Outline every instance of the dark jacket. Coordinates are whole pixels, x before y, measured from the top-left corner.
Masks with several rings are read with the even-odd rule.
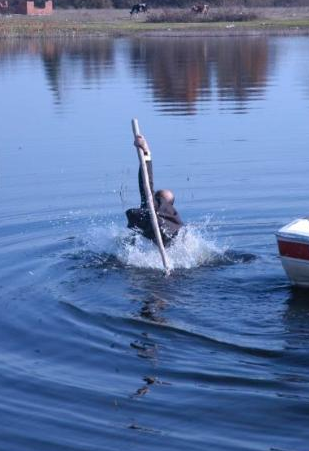
[[[157,215],[159,227],[160,229],[164,245],[168,245],[177,234],[179,230],[183,225],[178,213],[172,204],[167,202],[166,200],[162,198],[156,199],[154,195],[153,184],[153,177],[152,164],[151,160],[146,162],[149,178],[150,186],[153,197],[155,210]],[[132,229],[139,229],[145,237],[154,241],[155,241],[155,237],[152,226],[150,216],[148,210],[145,190],[142,177],[141,168],[139,170],[139,185],[141,200],[141,204],[140,208],[127,210],[126,213],[128,220],[128,227]]]

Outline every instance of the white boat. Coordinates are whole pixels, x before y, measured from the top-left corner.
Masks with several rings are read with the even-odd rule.
[[[276,234],[280,256],[281,258],[282,264],[292,284],[305,287],[309,287],[309,218],[302,218],[296,220],[280,229]]]

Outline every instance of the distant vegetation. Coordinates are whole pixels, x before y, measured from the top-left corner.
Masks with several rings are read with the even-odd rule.
[[[146,21],[152,23],[160,23],[164,22],[173,23],[208,22],[237,22],[250,21],[258,19],[258,15],[254,12],[249,10],[245,11],[235,7],[231,7],[229,8],[224,8],[216,9],[215,12],[210,11],[208,15],[197,14],[189,10],[173,9],[169,8],[156,12],[150,12],[147,16]]]
[[[74,8],[78,9],[79,8],[96,9],[109,8],[114,7],[112,0],[54,0],[54,5],[59,8]]]
[[[183,0],[149,0],[147,2],[150,8],[162,7],[166,7],[170,8],[174,7],[179,8],[187,8],[191,6],[195,3],[205,3],[215,7],[288,7],[309,6],[309,0],[211,0],[205,1]],[[54,0],[55,6],[61,8],[105,8],[109,8],[113,7],[118,8],[130,8],[133,4],[138,2],[138,0],[61,0]]]

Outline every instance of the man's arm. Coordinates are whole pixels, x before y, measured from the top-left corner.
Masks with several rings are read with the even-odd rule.
[[[136,139],[134,144],[142,149],[144,153],[147,169],[149,180],[150,188],[153,196],[154,198],[153,179],[153,172],[152,167],[151,154],[150,150],[146,141],[142,136],[138,136]],[[141,208],[147,208],[147,200],[142,175],[141,167],[140,166],[138,175],[139,183],[139,187],[141,199]]]
[[[141,208],[147,208],[147,201],[144,184],[143,181],[141,168],[140,166],[138,175],[139,181],[139,187],[141,199]],[[147,170],[148,174],[150,187],[153,197],[154,197],[153,183],[153,178],[152,161],[150,160],[146,162]]]

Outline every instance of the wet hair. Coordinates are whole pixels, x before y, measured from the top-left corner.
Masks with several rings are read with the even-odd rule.
[[[165,189],[162,190],[160,190],[156,191],[155,196],[156,200],[163,199],[169,203],[174,205],[175,197],[172,191]]]

